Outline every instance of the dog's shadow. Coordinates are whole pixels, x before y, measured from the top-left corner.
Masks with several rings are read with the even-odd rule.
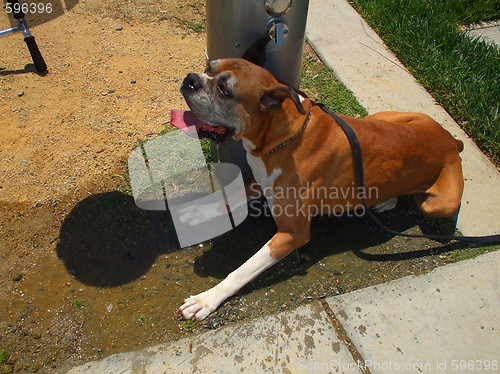
[[[59,240],[56,246],[56,254],[64,263],[69,273],[82,282],[89,285],[103,287],[112,287],[124,284],[139,278],[146,273],[159,255],[180,249],[169,213],[164,211],[150,211],[138,209],[131,196],[116,191],[93,195],[79,202],[65,218],[61,227]]]

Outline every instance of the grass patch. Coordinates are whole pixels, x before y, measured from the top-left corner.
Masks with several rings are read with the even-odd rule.
[[[306,44],[304,50],[304,54],[301,75],[301,88],[312,100],[327,105],[332,111],[356,117],[363,117],[368,114],[365,108],[360,105],[352,92],[345,87],[319,58],[310,46]]]
[[[0,365],[1,365],[5,364],[10,357],[10,352],[5,349],[0,349]]]
[[[0,374],[5,374],[13,372],[13,365],[8,365],[8,361],[11,356],[11,354],[8,350],[4,349],[0,349]]]
[[[200,34],[205,32],[206,28],[205,5],[203,1],[195,1],[189,3],[185,5],[181,3],[178,4],[179,10],[187,6],[189,8],[197,15],[204,16],[200,20],[194,21],[185,19],[181,19],[175,16],[173,18],[177,20],[178,24],[187,31],[188,34]]]
[[[498,48],[481,40],[475,39],[460,30],[460,24],[494,19],[500,17],[499,2],[487,0],[448,0],[444,1],[432,0],[354,0],[355,7],[379,34],[408,69],[474,140],[483,151],[487,155],[498,165],[500,161],[500,81],[500,58]]]
[[[189,21],[185,20],[180,20],[179,22],[181,26],[187,30],[189,34],[199,34],[205,32],[206,25],[206,21],[196,22]]]
[[[146,320],[146,316],[143,314],[141,314],[138,319],[138,320],[139,325],[143,326],[141,325],[145,324]]]
[[[188,333],[192,332],[198,328],[201,324],[201,322],[197,321],[187,320],[185,320],[181,322],[181,327],[184,331]]]
[[[448,262],[456,262],[470,259],[487,253],[496,251],[500,249],[500,245],[493,245],[489,246],[486,246],[474,248],[470,248],[460,249],[450,252],[445,255]]]
[[[441,8],[448,18],[452,20],[457,24],[464,25],[475,24],[488,21],[495,20],[500,18],[500,1],[496,0],[455,0],[435,1],[434,2],[438,3]]]
[[[83,308],[85,304],[84,300],[82,298],[78,298],[74,300],[72,304],[74,308],[78,310]]]

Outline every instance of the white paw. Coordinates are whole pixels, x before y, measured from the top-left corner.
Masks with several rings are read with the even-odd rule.
[[[212,219],[222,215],[222,213],[218,212],[217,209],[219,205],[218,203],[212,203],[210,204],[189,206],[185,208],[179,210],[179,218],[182,223],[187,223],[191,226],[195,226],[201,223],[210,221]]]
[[[374,212],[379,213],[393,209],[397,206],[398,197],[395,197],[376,205],[372,208]]]
[[[218,293],[216,288],[213,288],[206,291],[195,296],[192,296],[185,300],[177,312],[186,320],[194,320],[201,321],[205,319],[224,301],[225,297],[221,299],[221,295]]]

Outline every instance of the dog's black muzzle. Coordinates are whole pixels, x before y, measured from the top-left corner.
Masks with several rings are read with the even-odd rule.
[[[191,92],[189,93],[195,92],[202,88],[202,83],[201,79],[197,74],[193,73],[189,73],[183,81],[181,87],[181,91],[186,93]]]

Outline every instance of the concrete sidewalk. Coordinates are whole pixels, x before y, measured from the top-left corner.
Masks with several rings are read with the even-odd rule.
[[[478,25],[474,25],[465,29],[474,37],[479,38],[490,43],[495,44],[500,47],[500,21],[495,21],[491,22],[485,22]]]
[[[69,373],[283,373],[470,373],[499,372],[500,338],[498,312],[500,308],[500,287],[498,275],[500,268],[500,251],[439,268],[425,275],[407,277],[388,283],[312,303],[295,310],[235,325],[139,351],[115,355],[71,369]],[[467,235],[500,233],[500,175],[443,109],[435,104],[433,100],[386,48],[378,37],[345,0],[310,0],[307,37],[322,58],[354,93],[369,112],[384,110],[420,111],[431,115],[465,143],[466,149],[463,154],[466,190],[458,227]]]
[[[99,361],[84,364],[70,370],[69,374],[96,373],[144,373],[148,374],[181,373],[361,373],[390,373],[441,373],[454,372],[483,373],[488,366],[488,372],[499,372],[500,336],[497,314],[500,309],[500,286],[498,277],[500,256],[498,251],[469,260],[439,268],[423,276],[410,276],[395,281],[327,299],[322,303],[317,301],[292,311],[258,319],[142,350],[114,355]]]

